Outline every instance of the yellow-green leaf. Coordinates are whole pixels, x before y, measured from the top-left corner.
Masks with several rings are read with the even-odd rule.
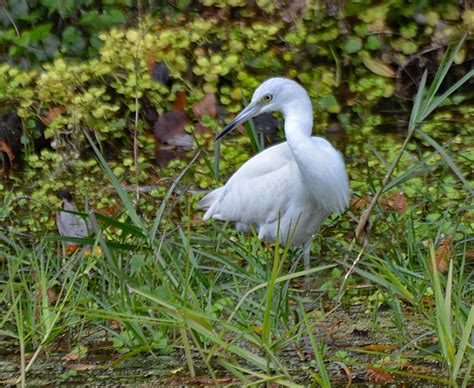
[[[381,62],[377,60],[370,58],[370,56],[362,56],[362,61],[367,68],[372,72],[378,75],[386,77],[395,78],[396,74],[392,67]]]

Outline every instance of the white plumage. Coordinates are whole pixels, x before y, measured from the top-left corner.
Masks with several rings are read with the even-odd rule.
[[[347,207],[349,198],[348,178],[342,156],[329,142],[322,138],[311,136],[313,120],[311,102],[307,93],[297,82],[283,78],[273,78],[266,81],[256,89],[251,102],[233,121],[229,123],[216,138],[220,138],[244,122],[264,112],[279,111],[284,115],[286,142],[268,148],[247,161],[224,185],[207,194],[200,202],[200,208],[207,209],[203,220],[212,219],[235,221],[238,230],[247,232],[254,228],[260,238],[274,243],[280,222],[279,242],[283,245],[290,243],[294,245],[309,244],[315,232],[326,218],[333,212],[342,212]]]

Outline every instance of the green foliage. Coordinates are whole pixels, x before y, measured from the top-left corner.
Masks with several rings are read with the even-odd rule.
[[[132,13],[132,2],[127,0],[114,0],[99,2],[101,4],[87,0],[46,0],[38,1],[16,0],[9,0],[2,3],[0,10],[0,21],[5,29],[0,34],[0,50],[7,52],[11,61],[25,66],[29,63],[37,63],[51,60],[60,52],[66,56],[81,57],[95,57],[99,46],[98,35],[100,31],[109,29],[114,26],[123,25],[126,21],[126,13]],[[50,21],[45,23],[45,19]]]

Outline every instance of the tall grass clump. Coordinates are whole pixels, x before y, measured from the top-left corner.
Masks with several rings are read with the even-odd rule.
[[[353,265],[351,270],[384,290],[400,330],[397,340],[404,344],[404,348],[411,346],[420,348],[418,337],[407,342],[407,334],[403,323],[407,320],[397,300],[401,300],[416,312],[420,312],[426,318],[420,323],[428,329],[422,337],[436,336],[436,347],[421,346],[422,350],[440,359],[445,365],[449,384],[453,386],[469,384],[474,358],[474,350],[472,333],[474,316],[472,280],[473,275],[472,268],[466,257],[466,246],[472,243],[472,230],[461,225],[459,221],[472,206],[473,187],[447,150],[450,141],[442,145],[422,130],[422,125],[433,111],[445,103],[451,95],[474,76],[474,69],[470,71],[443,92],[439,93],[446,76],[465,39],[465,35],[457,45],[446,52],[431,83],[427,87],[427,71],[423,75],[414,102],[408,126],[408,132],[402,145],[383,178],[379,187],[357,225],[356,237],[366,239],[358,257],[363,257],[358,266]],[[444,163],[461,184],[459,190],[464,190],[465,199],[457,209],[436,209],[442,212],[442,216],[436,223],[416,219],[416,209],[407,209],[404,214],[388,214],[380,208],[380,198],[384,192],[397,188],[403,191],[403,185],[411,179],[430,173]],[[409,143],[416,136],[433,148],[433,152],[393,178],[392,177]],[[370,215],[378,209],[377,219],[380,227],[390,233],[376,241],[366,234]],[[434,164],[430,161],[439,155],[443,159]],[[451,237],[456,235],[456,243],[452,247]],[[447,253],[442,251],[441,245],[448,246]],[[450,235],[446,236],[442,231],[450,229]],[[448,267],[446,277],[440,272]],[[461,374],[461,364],[465,367]],[[432,203],[434,209],[438,204]]]

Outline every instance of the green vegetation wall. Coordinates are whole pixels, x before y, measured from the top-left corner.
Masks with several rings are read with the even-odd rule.
[[[261,81],[272,76],[286,76],[300,81],[311,94],[315,110],[317,131],[323,131],[334,122],[346,129],[355,124],[368,130],[377,126],[406,128],[404,120],[421,75],[426,68],[431,76],[448,45],[468,33],[466,44],[457,57],[451,80],[459,79],[473,64],[473,48],[474,11],[467,2],[449,1],[364,0],[352,1],[293,1],[289,2],[224,0],[135,2],[130,0],[91,1],[87,0],[8,0],[0,3],[0,59],[0,140],[4,172],[10,165],[19,166],[22,159],[29,169],[23,180],[40,173],[49,178],[57,165],[66,166],[74,160],[80,174],[89,179],[94,162],[78,157],[85,148],[84,130],[91,131],[107,150],[123,147],[129,149],[133,134],[137,132],[142,176],[130,178],[145,180],[151,176],[145,171],[155,156],[157,138],[152,134],[158,118],[172,111],[185,112],[184,116],[175,115],[176,125],[192,135],[191,145],[212,148],[211,135],[221,127],[226,117],[238,111]],[[471,84],[449,102],[458,105],[458,118],[468,125],[473,114]],[[249,155],[229,146],[220,164],[224,170],[228,160],[238,163]],[[120,178],[133,169],[133,158],[127,157],[114,170]],[[204,169],[194,177],[202,189],[210,185],[209,174]],[[50,193],[59,183],[43,181],[41,191]],[[196,110],[196,104],[209,102],[214,106]],[[389,119],[382,120],[382,114],[390,114]],[[173,159],[176,152],[164,159]]]
[[[0,70],[0,99],[3,106],[16,111],[24,124],[24,144],[40,122],[45,126],[44,138],[57,140],[58,148],[66,134],[71,138],[80,138],[83,128],[93,129],[99,139],[128,137],[133,112],[146,106],[161,114],[171,108],[178,92],[184,92],[187,98],[186,109],[206,93],[215,93],[227,113],[236,112],[241,106],[243,97],[249,99],[251,91],[264,79],[278,74],[297,79],[310,90],[322,127],[337,113],[342,124],[349,120],[347,113],[356,112],[361,114],[382,108],[386,98],[405,106],[423,69],[433,67],[446,46],[474,27],[474,11],[455,1],[350,1],[344,2],[296,1],[287,6],[269,1],[203,1],[199,4],[187,1],[145,3],[139,8],[131,1],[38,1],[14,0],[0,6],[0,19],[5,29],[0,35],[2,63]],[[465,48],[455,61],[468,67],[472,66],[472,51]]]

